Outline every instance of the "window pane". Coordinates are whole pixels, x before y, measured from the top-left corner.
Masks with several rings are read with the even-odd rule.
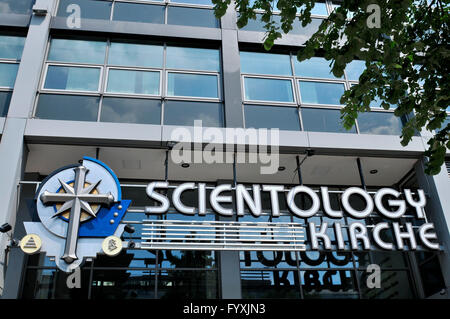
[[[218,288],[217,271],[179,270],[173,271],[161,271],[158,277],[158,294],[157,298],[164,299],[173,299],[184,300],[185,298],[194,299],[214,299],[218,298]]]
[[[254,78],[244,77],[245,95],[245,99],[248,100],[272,101],[287,102],[293,102],[292,82],[290,80],[274,79],[270,79]]]
[[[365,61],[355,60],[346,65],[345,71],[348,79],[349,80],[351,80],[358,81],[360,76],[363,72],[365,69]]]
[[[25,15],[31,14],[31,8],[34,3],[34,0],[0,0],[0,13],[5,14],[11,13],[16,14],[27,14]]]
[[[127,3],[117,2],[115,4],[114,11],[113,20],[120,21],[140,22],[149,23],[164,24],[164,6],[143,4]]]
[[[296,76],[304,77],[321,78],[328,78],[333,79],[337,78],[331,73],[331,68],[329,65],[330,62],[323,58],[319,57],[313,57],[307,60],[299,62],[295,56],[293,56]]]
[[[142,94],[157,95],[159,94],[160,80],[160,72],[126,70],[110,69],[108,73],[108,77],[107,92],[119,93]]]
[[[346,133],[356,133],[356,129],[354,127],[348,131],[341,125],[340,110],[324,109],[306,108],[302,108],[301,111],[302,120],[305,131],[327,132]]]
[[[62,17],[67,17],[72,14],[73,14],[73,10],[70,9],[68,10],[69,5],[76,4],[80,6],[80,13],[82,19],[95,19],[110,20],[110,16],[112,4],[112,2],[106,1],[79,0],[60,0],[58,9],[57,16]]]
[[[175,73],[168,73],[168,96],[188,96],[195,97],[218,98],[218,81],[216,75],[191,74]]]
[[[242,298],[247,299],[258,299],[273,298],[280,299],[278,298],[295,299],[300,298],[300,286],[298,272],[286,270],[278,271],[259,271],[241,270],[240,274],[241,278],[242,292]]]
[[[130,66],[153,67],[162,67],[163,61],[163,46],[143,44],[123,43],[117,42],[113,42],[110,47],[108,55],[108,64],[113,65]]]
[[[97,119],[99,102],[99,97],[76,96],[72,95],[64,95],[42,94],[39,97],[36,114],[36,118],[64,120],[87,121],[96,121]]]
[[[15,81],[19,65],[20,64],[14,63],[0,63],[0,87],[4,87],[13,88],[14,86]]]
[[[155,272],[152,270],[124,270],[96,270],[93,272],[91,293],[91,297],[93,300],[114,299],[118,299],[122,300],[127,299],[155,299]]]
[[[363,284],[361,290],[362,298],[367,299],[411,299],[415,298],[414,293],[414,289],[411,285],[408,271],[393,271],[381,270],[381,279],[380,281],[381,287],[372,289],[366,288]],[[367,282],[369,273],[364,271],[358,273],[359,279],[361,283]]]
[[[356,280],[354,272],[349,270],[337,270],[332,269],[328,270],[307,270],[301,272],[302,287],[303,289],[305,299],[335,299],[339,298],[350,299],[358,299],[359,297],[356,287]]]
[[[71,62],[99,64],[104,64],[105,53],[106,47],[106,42],[96,41],[77,40],[59,39],[52,39],[50,49],[48,60],[53,61]]]
[[[47,70],[47,74],[44,86],[45,89],[72,90],[77,91],[98,91],[100,71],[100,68],[71,67],[50,65]]]
[[[101,117],[102,122],[132,123],[145,124],[160,124],[161,110],[161,103],[159,100],[143,99],[117,98],[113,98],[105,97],[102,102]]]
[[[365,113],[360,113],[357,120],[360,133],[370,134],[389,135],[401,135],[403,124],[403,120],[392,113],[388,112],[363,112]]]
[[[6,117],[6,116],[8,112],[10,102],[12,94],[12,92],[0,92],[0,117]]]
[[[344,92],[344,84],[338,83],[311,82],[308,81],[299,81],[299,86],[301,95],[302,103],[321,104],[326,104],[339,105],[341,96]]]
[[[311,10],[311,14],[314,15],[320,15],[327,16],[328,14],[326,4],[322,2],[316,2],[314,6]]]
[[[219,20],[215,19],[214,11],[209,9],[192,8],[169,6],[168,9],[168,15],[167,22],[168,24],[181,25],[193,26],[213,28],[219,28]]]
[[[276,75],[292,75],[290,60],[290,56],[283,54],[257,53],[255,52],[240,52],[241,69],[241,73],[265,74]]]
[[[223,127],[223,107],[221,103],[212,103],[180,101],[168,101],[165,103],[164,116],[164,125],[175,125],[194,126],[194,120],[202,120],[202,126],[219,127]]]
[[[0,58],[20,60],[22,53],[24,45],[25,39],[24,37],[0,35]],[[1,7],[1,3],[0,1],[0,5]]]
[[[265,106],[245,105],[245,118],[246,128],[277,128],[283,130],[293,130],[297,131],[300,130],[300,125],[298,115],[298,108],[288,107]]]
[[[167,54],[167,60],[166,64],[167,68],[194,70],[216,71],[219,72],[220,70],[220,63],[219,50],[213,49],[196,48],[178,47],[172,47],[168,46],[166,54]]]
[[[178,3],[183,3],[194,4],[205,5],[209,5],[213,6],[214,5],[211,0],[172,0],[169,2]]]

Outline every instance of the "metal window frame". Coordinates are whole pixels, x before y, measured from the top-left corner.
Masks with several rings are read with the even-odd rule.
[[[126,96],[133,97],[131,96],[142,97],[161,97],[162,85],[162,70],[154,69],[146,69],[144,70],[139,68],[123,67],[114,67],[108,66],[104,69],[106,69],[105,81],[103,82],[104,88],[102,91],[105,94],[111,94],[115,96]],[[128,71],[141,72],[154,73],[158,73],[158,94],[133,93],[125,92],[114,92],[108,91],[109,78],[109,74],[110,70]]]
[[[344,89],[344,93],[346,90],[346,83],[341,81],[341,82],[334,81],[316,80],[307,79],[299,78],[295,78],[298,83],[299,90],[300,106],[303,106],[303,104],[314,105],[322,105],[337,106],[343,109],[344,105],[338,104],[331,104],[315,103],[307,102],[303,103],[302,98],[301,90],[300,89],[300,82],[306,82],[321,83],[334,84],[336,85],[341,84]]]
[[[204,101],[208,101],[221,102],[222,100],[221,84],[220,77],[220,73],[215,72],[195,71],[174,70],[170,69],[165,69],[166,77],[166,90],[164,95],[166,99],[178,99],[187,100]],[[183,74],[200,75],[211,76],[215,76],[217,80],[217,98],[208,97],[192,96],[173,95],[169,95],[169,73],[176,74],[174,73]]]
[[[45,65],[44,75],[44,79],[41,84],[40,91],[44,93],[49,92],[57,92],[76,93],[74,94],[81,93],[101,93],[101,88],[103,77],[103,66],[81,65],[70,63],[53,63],[55,62],[48,63],[48,61]],[[75,68],[95,69],[99,69],[99,78],[96,91],[80,90],[66,90],[58,89],[44,88],[48,73],[48,70],[50,66],[62,67]]]
[[[9,59],[0,59],[0,65],[3,64],[14,64],[20,66],[20,61]],[[0,86],[0,90],[13,90],[14,88],[15,82],[17,78],[17,74],[16,72],[16,76],[12,85],[13,86]]]
[[[288,76],[284,77],[283,76],[261,75],[245,74],[241,74],[242,99],[243,103],[248,104],[258,104],[273,105],[286,106],[288,105],[293,106],[297,106],[296,96],[294,90],[293,78]],[[246,93],[245,88],[245,78],[253,78],[267,80],[275,80],[290,81],[291,85],[292,101],[282,101],[260,100],[254,100],[246,99],[245,94]]]

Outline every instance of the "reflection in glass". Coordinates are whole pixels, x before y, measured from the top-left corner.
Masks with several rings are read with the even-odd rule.
[[[337,299],[341,298],[352,299],[358,299],[359,295],[355,286],[356,283],[354,271],[346,270],[335,270],[331,269],[329,270],[311,270],[301,271],[302,285],[305,299]]]
[[[157,68],[162,67],[163,61],[163,46],[145,44],[141,44],[120,42],[112,42],[109,49],[108,56],[108,64],[111,65],[130,66],[151,67]]]
[[[105,97],[103,100],[100,121],[105,122],[126,123],[149,124],[153,124],[160,125],[161,109],[161,100],[144,99],[118,98]]]
[[[348,131],[342,126],[340,116],[340,110],[330,109],[303,108],[302,107],[301,111],[302,120],[305,131],[325,132],[346,133],[356,133],[356,128],[354,127]]]
[[[331,73],[330,61],[328,61],[324,58],[320,57],[313,57],[307,60],[299,62],[296,57],[292,57],[294,58],[294,63],[296,76],[304,77],[321,78],[326,78],[333,79],[337,78]]]
[[[15,63],[0,63],[0,87],[14,88],[14,85],[17,73],[19,66],[19,64]]]
[[[219,50],[213,49],[196,48],[182,47],[178,47],[168,46],[166,50],[167,58],[166,67],[168,68],[189,70],[220,71],[220,57]]]
[[[363,112],[365,113],[360,113],[357,120],[360,133],[366,134],[389,135],[394,135],[401,136],[404,122],[403,116],[401,119],[393,114],[395,113],[387,112]]]
[[[241,69],[241,73],[258,74],[281,75],[292,75],[290,60],[290,56],[285,54],[260,53],[258,52],[240,52]]]
[[[55,269],[27,269],[23,281],[22,299],[87,299],[88,295],[90,272],[89,268],[81,268],[80,281],[81,288],[77,289],[69,289],[66,284],[69,274]]]
[[[180,25],[201,27],[214,28],[219,28],[219,20],[214,16],[214,11],[209,9],[193,8],[169,6],[167,16],[167,24]]]
[[[106,42],[100,41],[74,40],[64,39],[52,39],[49,52],[48,59],[50,61],[71,62],[76,63],[80,63],[103,64],[105,58]]]
[[[12,94],[12,92],[1,92],[0,90],[0,117],[6,117],[6,116],[8,112],[10,102]]]
[[[97,299],[155,299],[155,272],[152,270],[127,270],[99,270],[93,272],[93,276],[91,290],[91,299]]]
[[[167,88],[169,96],[184,96],[197,97],[214,98],[218,98],[218,80],[217,75],[194,74],[176,73],[168,73],[168,88]]]
[[[7,59],[11,59],[20,60],[22,54],[23,48],[24,47],[25,37],[14,36],[0,35],[0,58]],[[0,5],[1,7],[1,3],[0,1]]]
[[[343,94],[345,89],[343,83],[331,83],[321,82],[299,81],[299,87],[301,95],[302,103],[307,104],[323,104],[340,105],[340,99]]]
[[[297,108],[289,107],[247,105],[246,105],[245,106],[245,120],[246,128],[277,128],[281,130],[289,130],[300,131],[300,125]]]
[[[311,15],[319,15],[326,16],[328,15],[326,3],[324,2],[320,2],[316,1],[314,6],[311,10]]]
[[[114,21],[123,21],[138,22],[149,23],[164,24],[164,14],[165,6],[131,3],[117,2],[115,4],[113,18]]]
[[[298,271],[282,270],[273,271],[263,270],[255,271],[257,270],[241,270],[241,280],[242,298],[247,299],[254,299],[275,298],[279,299],[286,298],[300,298],[300,288]]]
[[[0,13],[3,14],[19,14],[30,15],[32,6],[34,4],[35,0],[0,0]]]
[[[99,86],[100,68],[71,67],[67,66],[62,66],[50,65],[48,68],[44,88],[47,89],[81,91],[97,91]]]
[[[218,298],[218,284],[217,271],[173,270],[175,271],[167,271],[161,272],[158,276],[158,298],[165,299],[175,299],[179,300],[194,299],[213,299]]]
[[[194,126],[194,120],[202,120],[202,126],[219,127],[223,127],[223,103],[217,103],[195,102],[187,101],[168,101],[165,103],[164,120],[164,125],[175,125]]]
[[[367,285],[361,284],[361,290],[362,298],[367,299],[410,299],[414,298],[414,290],[411,284],[408,271],[396,270],[385,270],[381,269],[381,288],[374,288],[370,289],[365,286]],[[360,282],[363,283],[367,282],[367,277],[369,273],[365,271],[358,272]]]
[[[106,1],[79,0],[60,0],[57,15],[59,17],[68,17],[73,14],[73,9],[71,10],[68,5],[74,4],[78,5],[80,8],[81,19],[96,19],[109,20],[112,4],[112,2]]]
[[[159,80],[160,80],[160,72],[144,71],[109,69],[108,75],[107,92],[116,93],[142,94],[151,95],[158,95],[160,86]]]
[[[292,88],[292,83],[290,80],[278,79],[270,79],[244,77],[245,95],[245,100],[266,101],[289,102],[294,102]]]
[[[211,0],[172,0],[169,2],[178,3],[186,3],[191,4],[208,5],[212,6],[214,5]]]
[[[99,97],[77,96],[69,95],[40,94],[35,118],[64,120],[87,121],[96,121],[97,119],[99,103]]]
[[[346,74],[348,80],[357,81],[359,80],[360,75],[364,72],[365,68],[365,61],[358,60],[354,60],[348,64],[347,65],[345,69]]]

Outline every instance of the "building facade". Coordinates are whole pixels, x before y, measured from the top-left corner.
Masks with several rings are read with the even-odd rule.
[[[305,27],[297,25],[267,53],[262,48],[264,34],[262,22],[252,21],[241,30],[236,27],[236,11],[231,7],[222,19],[215,19],[210,0],[149,1],[145,0],[0,0],[0,198],[3,205],[0,211],[0,224],[9,223],[14,230],[0,235],[0,286],[3,298],[43,299],[78,298],[82,299],[129,298],[385,298],[447,298],[450,284],[450,170],[445,166],[435,177],[424,174],[427,132],[418,132],[407,147],[401,146],[399,137],[404,120],[383,109],[374,101],[370,111],[359,116],[355,128],[347,132],[340,124],[340,95],[357,82],[364,65],[359,61],[351,62],[341,79],[332,75],[327,61],[320,56],[300,63],[296,59],[296,52],[338,2],[328,1],[315,5],[312,23]],[[432,251],[421,245],[388,251],[375,247],[368,249],[314,249],[306,240],[306,250],[196,249],[141,249],[144,221],[231,222],[243,223],[260,222],[328,225],[326,232],[334,246],[338,240],[331,226],[337,221],[344,226],[343,239],[348,244],[350,225],[357,220],[351,216],[332,218],[322,211],[305,219],[292,214],[285,200],[280,199],[278,216],[273,214],[273,204],[268,192],[261,194],[262,211],[257,217],[246,207],[243,213],[227,217],[216,213],[210,203],[206,203],[204,214],[181,214],[172,202],[164,214],[150,214],[147,208],[157,205],[145,190],[152,181],[169,181],[170,185],[165,194],[172,197],[176,185],[188,182],[205,184],[207,194],[221,184],[241,185],[264,184],[285,185],[287,189],[299,184],[318,190],[323,185],[332,190],[330,199],[332,208],[339,211],[342,194],[350,187],[360,187],[372,195],[382,188],[424,190],[427,201],[424,220],[417,220],[410,205],[398,222],[411,224],[416,232],[425,221],[434,224],[440,248]],[[66,284],[67,274],[57,268],[54,258],[45,254],[25,255],[10,239],[21,239],[26,234],[23,222],[37,221],[35,193],[45,178],[61,167],[75,163],[86,156],[102,161],[114,170],[121,184],[123,197],[133,201],[121,223],[135,227],[135,232],[124,233],[123,241],[138,243],[113,258],[102,255],[88,259],[81,265],[81,288],[69,289]],[[252,140],[251,132],[268,132],[264,129],[279,129],[268,144],[276,160],[276,170],[263,175],[260,168],[274,163],[247,160],[251,155],[261,153],[262,140]],[[172,155],[177,141],[193,147],[190,158],[178,163]],[[381,287],[367,287],[368,265],[379,265],[381,272]],[[204,155],[213,136],[222,135],[213,154],[225,160],[208,161]],[[370,228],[384,219],[377,214],[372,214],[358,221]],[[200,204],[194,193],[186,193],[182,201],[196,208]],[[385,233],[385,240],[394,239],[392,230]],[[236,161],[236,154],[244,154],[243,161]],[[358,208],[362,204],[354,197],[353,205]],[[299,205],[311,205],[306,198]]]

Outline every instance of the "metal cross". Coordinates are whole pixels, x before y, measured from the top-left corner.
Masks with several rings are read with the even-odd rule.
[[[90,194],[98,185],[102,181],[100,180],[92,184],[85,188],[86,176],[89,170],[85,167],[81,165],[73,169],[75,172],[75,177],[74,186],[72,187],[63,181],[59,179],[60,184],[65,191],[65,193],[51,193],[45,190],[40,197],[43,204],[63,203],[60,209],[52,216],[53,218],[60,215],[69,209],[70,209],[70,214],[64,254],[61,258],[68,264],[69,264],[78,259],[76,252],[81,214],[82,210],[86,212],[91,216],[95,218],[96,214],[92,209],[90,204],[103,204],[110,206],[114,201],[114,197],[110,192],[107,194]]]

